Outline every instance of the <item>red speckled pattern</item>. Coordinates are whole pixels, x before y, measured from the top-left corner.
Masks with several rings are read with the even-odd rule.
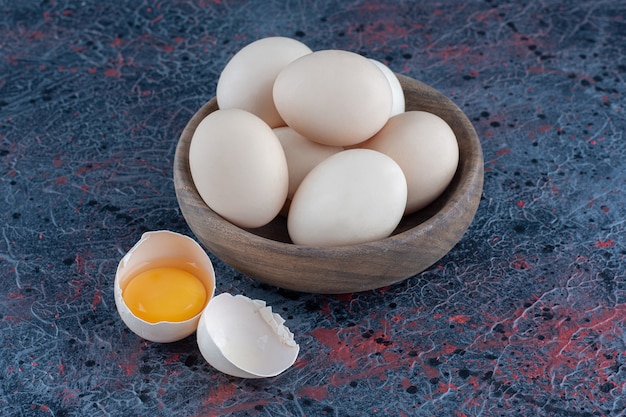
[[[0,0],[0,379],[0,414],[4,417],[43,416],[443,416],[626,416],[626,311],[625,182],[626,6],[621,0],[573,1],[454,0],[446,1],[238,1],[234,0],[140,1]],[[193,336],[172,344],[147,343],[129,331],[119,319],[112,296],[116,263],[146,230],[168,229],[191,235],[177,205],[171,174],[176,141],[190,116],[213,95],[220,71],[235,52],[256,39],[276,35],[298,38],[313,49],[346,49],[385,62],[395,71],[423,81],[445,94],[465,111],[481,138],[485,159],[484,195],[472,226],[455,248],[429,270],[396,285],[362,293],[333,296],[300,294],[260,284],[214,258],[218,289],[265,300],[286,319],[302,349],[294,366],[276,378],[243,381],[217,372],[202,359]]]

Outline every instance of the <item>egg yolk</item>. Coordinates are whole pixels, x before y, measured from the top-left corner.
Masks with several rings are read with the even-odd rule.
[[[207,291],[202,282],[194,275],[184,270],[170,267],[159,267],[142,272],[131,279],[122,294],[126,304],[134,315],[148,322],[155,323],[163,321],[176,322],[188,320],[201,312],[205,305],[207,298]]]

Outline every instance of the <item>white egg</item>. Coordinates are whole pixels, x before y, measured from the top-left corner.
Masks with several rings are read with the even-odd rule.
[[[243,378],[259,378],[276,376],[294,364],[299,352],[299,346],[295,341],[292,334],[284,324],[284,320],[261,300],[253,300],[242,295],[233,296],[227,293],[222,293],[212,299],[201,316],[197,331],[197,342],[201,353],[210,365],[226,374]]]
[[[405,101],[404,92],[400,83],[397,77],[391,69],[387,66],[381,62],[373,59],[369,59],[383,72],[389,82],[391,87],[393,100],[391,113],[390,116],[391,117],[404,112],[405,110]]]
[[[390,116],[392,104],[392,94],[390,85],[384,74],[368,59],[355,53],[341,50],[321,50],[301,57],[286,66],[276,77],[273,90],[274,102],[281,116],[289,126],[310,140],[326,145],[339,146],[350,146],[366,140],[382,128]]]
[[[283,37],[268,37],[253,42],[238,51],[229,61],[222,71],[217,83],[216,96],[220,109],[239,108],[250,112],[261,118],[271,127],[277,127],[285,124],[275,107],[272,95],[273,84],[277,75],[287,64],[304,55],[311,53],[311,49],[302,43],[294,39]]]
[[[407,184],[402,170],[394,160],[379,152],[367,149],[350,149],[338,153],[329,157],[314,167],[304,179],[297,190],[290,205],[287,222],[289,236],[295,244],[310,246],[337,246],[364,243],[387,237],[391,234],[401,220],[406,205],[407,191]]]
[[[459,158],[459,150],[455,134],[449,125],[437,115],[422,111],[409,111],[390,118],[384,128],[373,137],[360,145],[360,147],[379,151],[393,158],[402,169],[406,177],[408,188],[407,206],[404,214],[410,214],[425,207],[436,199],[450,183],[457,169]]]
[[[189,148],[189,166],[194,183],[201,197],[210,208],[232,223],[242,227],[254,228],[265,225],[278,215],[286,200],[288,191],[289,177],[286,158],[280,142],[270,127],[254,114],[238,109],[216,110],[202,120],[194,132]]]
[[[303,179],[310,170],[322,161],[330,156],[343,150],[343,147],[323,145],[309,140],[288,126],[273,129],[283,148],[287,161],[289,177],[289,181],[288,198],[291,199]]]
[[[213,266],[207,254],[196,241],[184,235],[164,230],[144,233],[141,238],[125,255],[121,260],[117,269],[114,284],[114,296],[117,309],[122,320],[135,334],[147,340],[162,343],[174,342],[190,335],[196,330],[203,306],[199,313],[186,320],[180,321],[161,321],[156,323],[150,322],[138,317],[129,307],[124,298],[123,294],[130,282],[141,273],[156,268],[168,267],[186,271],[201,281],[206,291],[206,305],[214,294],[215,286],[215,278]]]

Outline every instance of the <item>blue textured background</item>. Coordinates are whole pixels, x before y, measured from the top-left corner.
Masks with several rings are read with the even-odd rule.
[[[406,1],[135,1],[0,1],[0,411],[1,416],[427,416],[624,416],[626,404],[626,250],[624,242],[625,183],[626,6],[620,0],[515,2],[494,0]],[[466,112],[481,138],[485,159],[485,187],[476,219],[460,243],[436,265],[398,285],[364,293],[336,296],[298,294],[259,284],[215,259],[219,292],[227,291],[265,300],[284,316],[302,348],[294,368],[268,380],[243,380],[220,374],[202,360],[193,336],[171,345],[144,342],[124,327],[115,310],[112,286],[116,264],[145,230],[168,229],[191,234],[177,207],[172,178],[173,155],[179,134],[192,114],[213,95],[220,71],[235,52],[256,39],[276,35],[297,38],[315,50],[335,48],[353,51],[386,62],[393,70],[424,82],[443,92]]]

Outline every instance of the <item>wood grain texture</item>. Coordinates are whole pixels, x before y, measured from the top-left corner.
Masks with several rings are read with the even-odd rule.
[[[444,119],[452,128],[458,141],[460,153],[459,164],[454,178],[443,194],[428,207],[404,218],[391,236],[383,240],[350,246],[329,248],[300,246],[290,243],[284,217],[279,216],[266,226],[256,229],[243,229],[233,225],[215,213],[205,204],[196,190],[190,173],[188,159],[189,146],[195,129],[202,119],[219,108],[215,98],[206,103],[190,120],[181,135],[176,151],[174,163],[174,180],[177,198],[182,214],[196,237],[206,248],[232,267],[264,283],[296,291],[329,294],[357,292],[378,288],[399,282],[421,272],[436,262],[455,246],[472,222],[482,194],[484,167],[481,145],[472,124],[461,110],[445,96],[421,82],[398,74],[405,96],[407,110],[422,110],[436,114]]]

